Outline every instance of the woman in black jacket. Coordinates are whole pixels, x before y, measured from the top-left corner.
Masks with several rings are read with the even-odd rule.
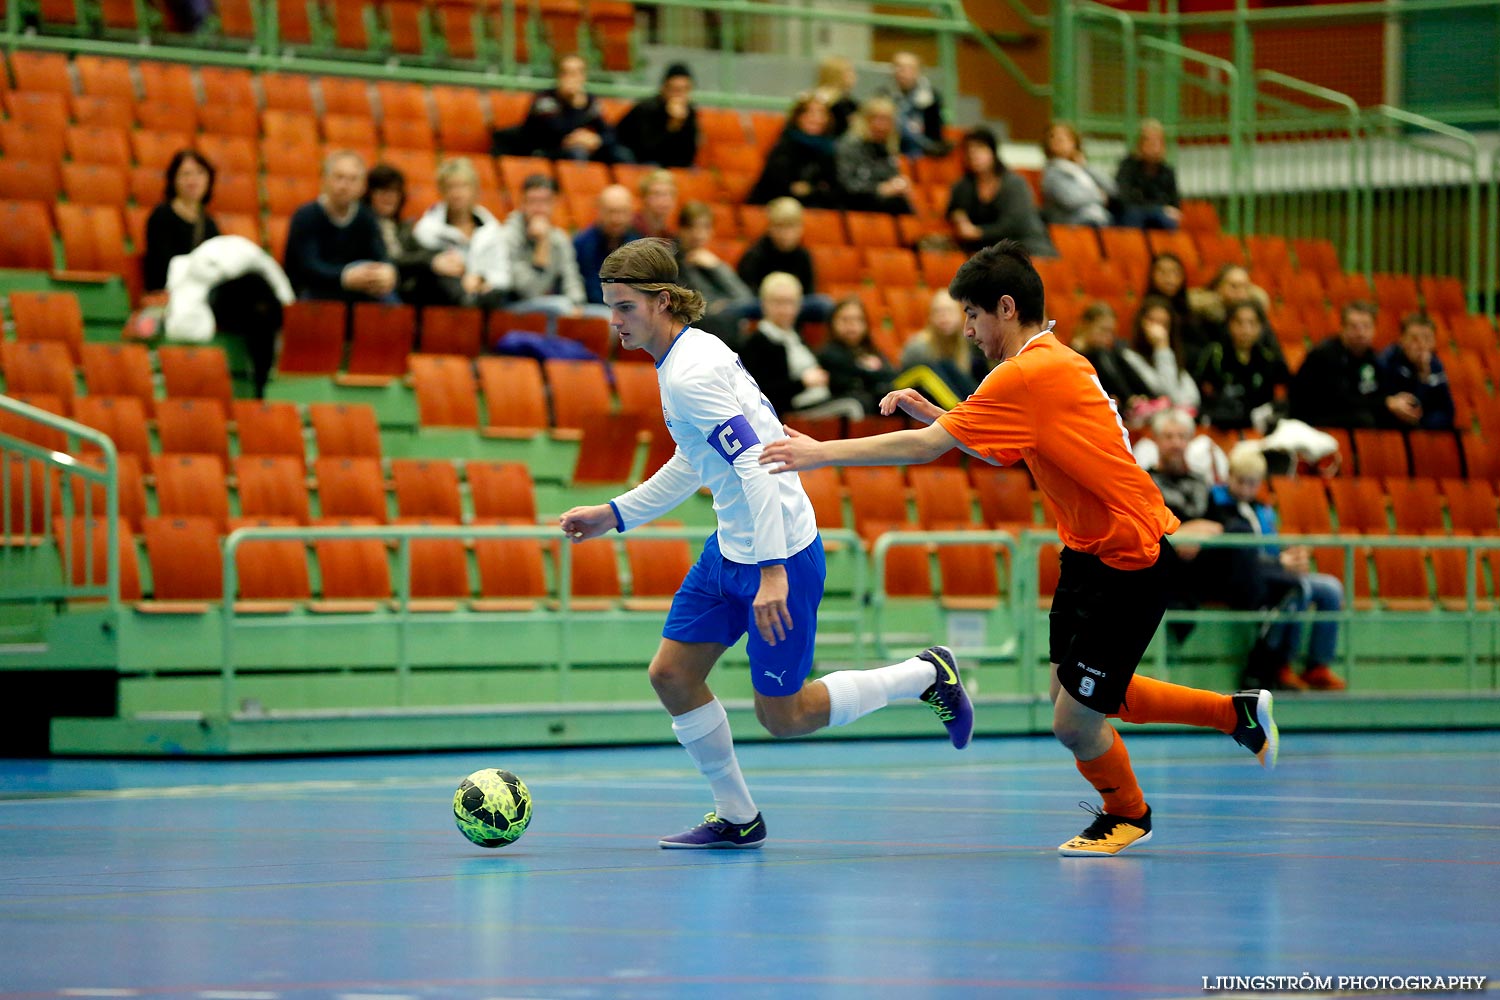
[[[817,94],[803,94],[792,106],[786,126],[767,158],[762,174],[746,199],[750,204],[766,204],[779,197],[790,196],[808,207],[835,208],[840,204],[834,141],[828,134],[831,118],[828,106]]]
[[[1007,169],[1000,158],[994,133],[984,128],[976,128],[965,135],[961,146],[965,168],[964,176],[954,183],[950,192],[948,215],[960,248],[971,254],[1002,239],[1010,238],[1020,241],[1033,256],[1057,256],[1029,185],[1022,177]]]
[[[189,253],[205,240],[220,235],[219,228],[207,209],[212,196],[215,171],[210,162],[195,150],[183,149],[175,154],[167,167],[163,199],[149,215],[146,226],[143,267],[146,292],[166,289],[168,264],[173,257]]]
[[[875,413],[878,403],[891,389],[896,373],[872,342],[869,318],[860,299],[851,297],[838,302],[829,319],[829,340],[818,354],[819,365],[828,373],[828,387],[834,397],[849,397],[858,401],[867,413]]]

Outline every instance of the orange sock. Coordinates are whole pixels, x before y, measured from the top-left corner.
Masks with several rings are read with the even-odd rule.
[[[1088,761],[1075,761],[1078,770],[1103,797],[1104,812],[1114,815],[1138,819],[1146,813],[1146,802],[1133,771],[1125,745],[1118,733],[1111,729],[1112,745],[1103,755]]]
[[[1132,677],[1117,717],[1124,721],[1138,724],[1155,723],[1173,723],[1216,729],[1225,733],[1232,733],[1237,722],[1231,696],[1161,681],[1138,675]]]

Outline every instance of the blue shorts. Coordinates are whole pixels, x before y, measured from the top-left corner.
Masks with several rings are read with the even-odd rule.
[[[788,608],[793,626],[774,647],[763,640],[755,624],[753,602],[760,585],[760,567],[736,563],[722,557],[716,534],[709,537],[700,556],[675,595],[662,632],[663,637],[685,643],[716,643],[732,647],[748,632],[748,650],[754,690],[766,696],[787,696],[800,690],[813,664],[818,608],[823,592],[826,575],[824,552],[820,536],[787,560]]]

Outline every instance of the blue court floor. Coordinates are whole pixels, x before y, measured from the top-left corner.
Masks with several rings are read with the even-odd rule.
[[[655,837],[693,825],[711,803],[679,747],[225,762],[0,761],[0,998],[151,997],[220,1000],[458,998],[720,998],[1205,997],[1204,976],[1500,975],[1500,733],[1286,735],[1280,770],[1269,776],[1226,737],[1126,734],[1156,820],[1154,841],[1114,859],[1060,859],[1054,848],[1088,823],[1075,801],[1094,797],[1061,748],[1047,738],[985,739],[958,753],[939,740],[746,745],[739,753],[771,835],[765,849],[751,852],[662,852]],[[517,844],[493,852],[469,845],[451,824],[451,792],[463,775],[484,766],[506,766],[527,780],[536,803],[532,828]]]

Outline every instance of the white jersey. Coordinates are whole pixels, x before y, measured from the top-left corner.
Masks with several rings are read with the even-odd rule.
[[[813,509],[796,473],[773,474],[758,462],[763,444],[786,437],[782,422],[736,354],[714,335],[689,326],[679,334],[656,367],[666,425],[678,447],[673,456],[651,479],[611,501],[621,531],[645,524],[679,505],[703,485],[711,490],[718,522],[718,539],[722,555],[730,561],[748,565],[781,563],[811,543],[818,533]]]

